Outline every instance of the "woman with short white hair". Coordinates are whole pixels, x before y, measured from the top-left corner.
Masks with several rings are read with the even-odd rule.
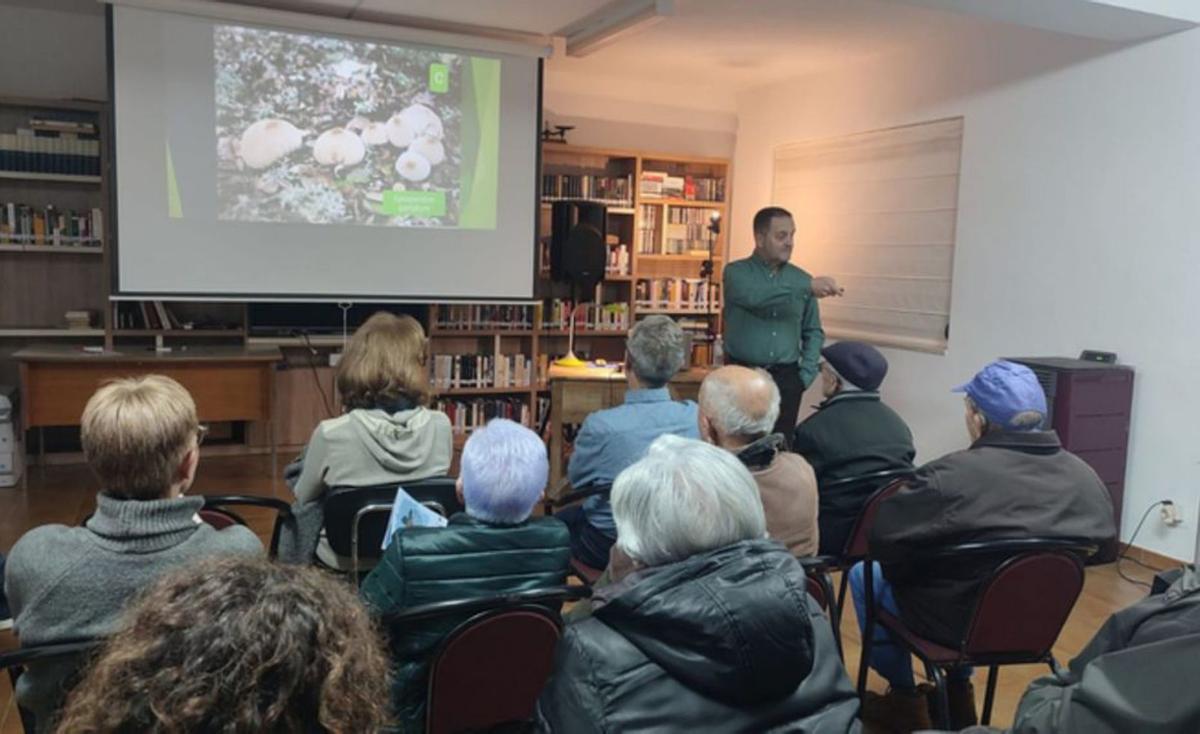
[[[785,547],[767,538],[759,491],[749,471],[729,452],[702,442],[668,435],[655,440],[644,457],[617,476],[611,496],[620,549],[634,561],[635,570],[615,583],[595,590],[592,615],[567,626],[558,649],[554,673],[539,699],[537,715],[541,730],[579,732],[646,730],[759,731],[783,727],[796,731],[857,732],[857,699],[839,659],[828,621],[805,591],[805,571]]]

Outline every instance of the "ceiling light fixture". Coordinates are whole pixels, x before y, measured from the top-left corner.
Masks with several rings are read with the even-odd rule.
[[[668,16],[674,15],[674,0],[631,0],[608,5],[598,12],[565,29],[561,32],[566,38],[566,52],[568,56],[581,57],[588,55],[623,38],[633,35],[660,22]]]

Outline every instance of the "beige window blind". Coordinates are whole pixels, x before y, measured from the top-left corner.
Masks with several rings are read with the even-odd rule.
[[[797,226],[795,261],[814,275],[833,275],[846,290],[845,296],[821,301],[822,322],[829,337],[942,353],[947,343],[963,125],[961,117],[826,139],[783,145],[776,149],[774,164],[774,203],[793,212]]]

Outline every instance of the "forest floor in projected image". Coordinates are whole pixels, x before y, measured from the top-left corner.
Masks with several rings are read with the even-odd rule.
[[[458,227],[464,176],[463,101],[469,82],[464,76],[470,57],[430,50],[232,26],[214,27],[217,170],[217,201],[221,220],[251,222],[297,222],[414,227]]]

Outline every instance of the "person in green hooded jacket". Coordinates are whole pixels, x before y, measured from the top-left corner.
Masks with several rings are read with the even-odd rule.
[[[495,419],[472,433],[462,452],[458,492],[466,511],[452,516],[446,528],[412,527],[396,531],[379,564],[365,579],[361,593],[368,606],[380,616],[411,607],[443,601],[478,598],[565,585],[570,555],[569,531],[564,523],[553,517],[530,517],[534,506],[541,500],[548,478],[548,460],[545,445],[533,431],[506,419]],[[469,615],[441,617],[388,630],[394,677],[392,703],[402,731],[423,732],[430,657],[441,641]]]

